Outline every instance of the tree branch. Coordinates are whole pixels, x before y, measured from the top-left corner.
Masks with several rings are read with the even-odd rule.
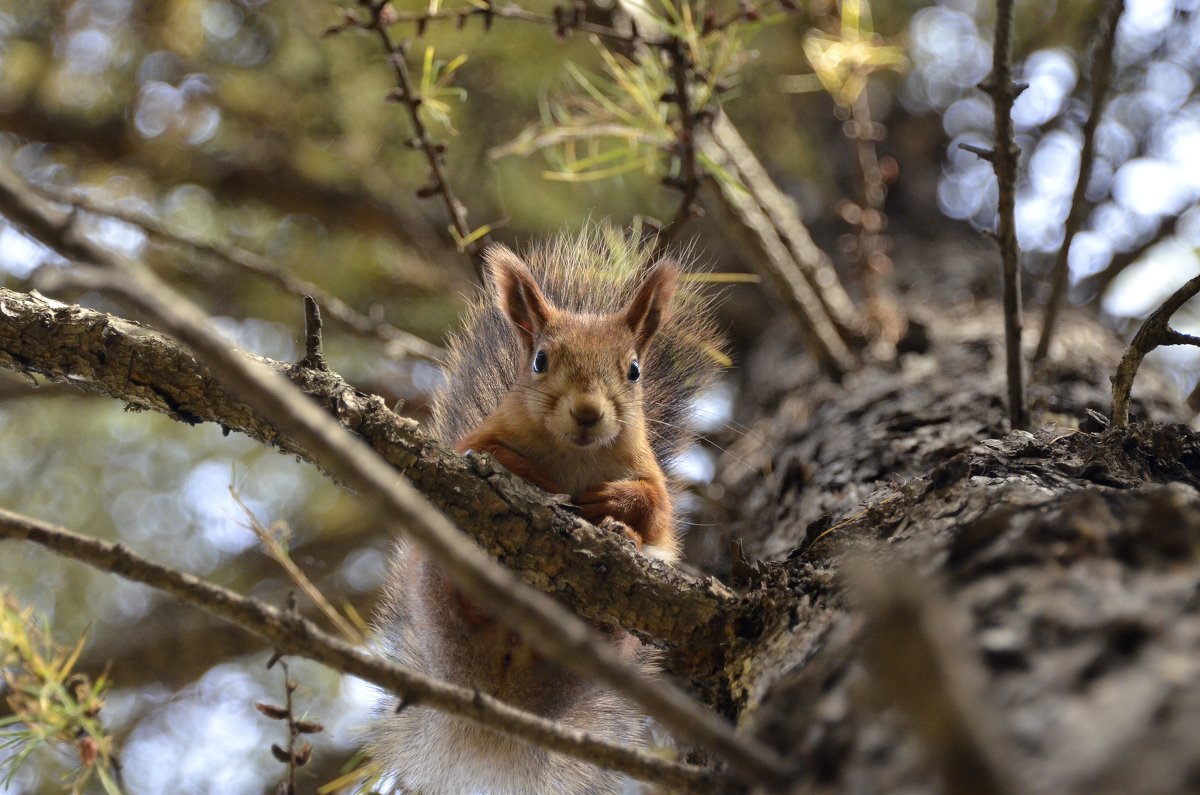
[[[237,246],[218,242],[208,242],[169,229],[155,219],[139,213],[99,204],[76,192],[61,191],[41,184],[33,188],[47,198],[95,215],[112,218],[137,227],[154,239],[184,248],[213,259],[230,269],[249,273],[272,283],[295,297],[312,296],[322,306],[329,317],[357,335],[383,341],[386,355],[397,359],[413,357],[429,361],[439,361],[444,354],[440,348],[385,321],[373,319],[317,285],[299,278],[262,256]]]
[[[185,342],[254,410],[332,475],[351,486],[381,514],[393,517],[467,596],[492,608],[500,622],[519,631],[549,658],[585,676],[595,678],[627,696],[678,736],[716,751],[748,779],[773,787],[782,786],[791,778],[789,768],[768,748],[735,737],[732,727],[688,698],[678,687],[663,681],[652,683],[640,675],[577,616],[515,578],[459,533],[448,519],[364,445],[272,369],[231,350],[226,342],[209,328],[203,312],[156,280],[144,267],[116,256],[71,233],[69,217],[64,219],[36,207],[27,191],[7,177],[0,181],[0,209],[31,220],[28,229],[45,244],[85,252],[84,260],[105,266],[96,276],[105,288],[122,293]],[[491,505],[492,513],[506,514],[507,505]]]
[[[391,412],[380,398],[360,392],[337,375],[243,354],[287,377],[398,470],[492,554],[541,589],[554,594],[589,618],[625,626],[647,638],[662,639],[673,651],[668,661],[682,676],[704,676],[702,659],[710,650],[704,647],[728,632],[735,614],[754,608],[714,580],[700,581],[627,552],[623,541],[596,528],[486,459],[464,459],[430,438],[414,421]],[[258,416],[182,347],[158,333],[121,318],[0,288],[0,366],[23,372],[38,373],[81,390],[116,398],[139,410],[152,410],[189,424],[211,421],[314,463],[316,457]],[[594,561],[606,561],[602,572]]]
[[[92,539],[0,508],[0,538],[30,541],[65,557],[157,589],[264,639],[280,652],[309,658],[398,694],[410,704],[436,708],[522,740],[602,766],[619,770],[640,779],[690,791],[719,792],[718,778],[712,771],[663,759],[645,751],[616,744],[513,707],[489,695],[425,677],[354,646],[327,633],[295,611],[287,611],[241,595],[184,572],[153,562],[117,544]]]
[[[1012,84],[1011,62],[1013,15],[1013,0],[998,0],[993,56],[993,69],[988,90],[993,99],[995,148],[992,161],[999,187],[999,219],[997,237],[1001,250],[1003,273],[1009,420],[1012,429],[1024,429],[1028,424],[1021,344],[1022,324],[1020,254],[1016,238],[1014,214],[1016,175],[1019,152],[1013,140],[1012,105],[1021,90]]]
[[[675,131],[676,143],[680,165],[680,176],[672,183],[683,192],[675,216],[657,236],[654,244],[656,252],[662,252],[678,237],[688,220],[700,211],[696,203],[702,177],[697,165],[696,152],[696,132],[697,110],[692,107],[691,87],[693,68],[687,49],[681,40],[674,39],[672,47],[667,50],[672,63],[672,77],[674,84],[674,100],[679,112],[678,126]]]
[[[453,193],[444,169],[444,144],[437,143],[430,136],[421,116],[420,107],[422,100],[410,76],[405,48],[394,43],[387,28],[396,13],[387,0],[358,0],[370,10],[371,20],[363,25],[364,29],[375,31],[382,44],[396,81],[396,88],[392,96],[406,106],[414,135],[409,146],[423,152],[428,163],[431,183],[417,192],[419,197],[441,195],[461,249],[471,256],[478,276],[482,276],[482,261],[479,256],[483,243],[488,242],[488,233],[473,240],[464,205]]]
[[[794,204],[773,182],[726,115],[719,111],[711,123],[711,131],[697,130],[699,152],[726,170],[735,179],[702,181],[707,207],[724,209],[730,227],[755,255],[750,258],[790,310],[810,349],[826,373],[836,378],[858,367],[858,358],[846,341],[856,339],[857,314],[828,257],[815,245],[795,210]]]
[[[1115,428],[1127,425],[1129,420],[1129,405],[1132,387],[1138,369],[1146,354],[1160,346],[1189,345],[1200,347],[1200,338],[1179,332],[1169,326],[1169,320],[1185,303],[1200,292],[1200,275],[1183,285],[1165,301],[1163,305],[1151,314],[1138,330],[1122,358],[1112,381],[1112,421]]]
[[[445,244],[427,230],[427,222],[412,211],[403,201],[369,195],[356,174],[349,177],[359,182],[349,187],[322,183],[295,168],[286,145],[280,146],[273,136],[262,136],[250,153],[241,148],[210,154],[204,148],[188,148],[186,158],[181,158],[174,144],[147,141],[139,135],[131,120],[120,113],[109,117],[83,118],[61,110],[43,108],[34,100],[0,107],[0,127],[30,140],[69,147],[77,156],[88,152],[98,159],[142,171],[158,182],[168,184],[198,183],[225,201],[259,201],[282,213],[308,213],[331,226],[376,236],[386,236],[412,248],[427,260],[438,255]],[[418,282],[428,282],[439,274],[434,263],[416,260],[411,266]],[[31,97],[43,96],[45,92],[33,91]]]
[[[1124,8],[1124,0],[1110,0],[1105,11],[1105,18],[1095,40],[1092,55],[1092,93],[1089,115],[1083,128],[1083,138],[1079,171],[1069,214],[1065,225],[1064,236],[1052,273],[1052,290],[1045,309],[1043,322],[1037,347],[1033,357],[1035,363],[1046,357],[1069,281],[1069,251],[1074,237],[1082,225],[1089,206],[1085,199],[1094,161],[1095,132],[1102,116],[1112,70],[1113,54],[1118,24]]]

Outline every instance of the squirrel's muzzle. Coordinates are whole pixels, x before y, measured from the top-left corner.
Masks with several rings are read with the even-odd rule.
[[[594,403],[577,403],[570,408],[570,415],[581,428],[588,429],[597,425],[604,418],[604,411],[603,407]]]

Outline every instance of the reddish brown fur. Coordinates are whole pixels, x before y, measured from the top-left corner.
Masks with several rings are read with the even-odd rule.
[[[526,266],[508,249],[491,248],[488,260],[499,306],[520,332],[529,361],[540,351],[547,355],[547,372],[539,374],[526,367],[495,410],[480,425],[456,444],[458,451],[490,452],[508,469],[546,490],[567,494],[589,520],[599,521],[608,516],[625,524],[635,545],[652,547],[655,556],[673,561],[677,555],[673,510],[665,476],[650,444],[642,409],[642,382],[627,379],[631,363],[642,358],[667,315],[679,272],[673,265],[660,264],[647,276],[623,312],[606,315],[582,314],[556,308],[547,300]],[[588,423],[578,417],[597,418]]]
[[[659,456],[671,451],[685,435],[677,423],[682,400],[707,381],[715,367],[703,357],[720,348],[700,307],[692,306],[686,328],[673,323],[670,307],[680,271],[666,263],[649,270],[634,290],[565,271],[566,261],[546,271],[546,259],[537,260],[539,272],[568,302],[561,305],[550,299],[525,263],[505,247],[493,247],[487,251],[492,299],[502,321],[497,325],[486,307],[473,309],[471,337],[460,337],[452,348],[450,384],[434,403],[437,426],[461,452],[487,453],[512,472],[549,492],[567,494],[591,522],[616,519],[643,552],[670,561],[677,557],[674,508]],[[403,547],[393,566],[384,634],[397,658],[431,675],[485,691],[522,707],[620,742],[635,742],[642,720],[626,702],[552,664],[467,599],[415,548]],[[619,792],[619,777],[431,713],[415,716],[411,708],[376,725],[372,752],[407,785],[424,792],[565,793],[572,795]],[[621,629],[598,627],[625,658],[647,668],[641,643]],[[589,262],[596,240],[584,237],[562,250]],[[631,382],[627,376],[635,358],[644,369],[643,377]],[[539,350],[546,354],[544,372],[535,373],[532,364]],[[648,417],[665,431],[648,434]],[[644,402],[649,393],[656,398],[649,410]]]

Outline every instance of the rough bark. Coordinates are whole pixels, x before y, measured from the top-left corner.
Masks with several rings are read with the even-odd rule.
[[[747,393],[768,415],[731,453],[755,466],[731,465],[723,485],[744,513],[720,539],[697,549],[711,558],[730,536],[740,536],[749,557],[773,562],[716,567],[768,595],[763,603],[781,605],[731,677],[730,697],[744,727],[804,765],[797,791],[882,792],[1194,792],[1200,767],[1200,666],[1200,437],[1181,424],[1143,422],[1128,429],[1106,429],[1107,383],[1122,349],[1107,333],[1075,315],[1061,329],[1071,359],[1048,362],[1030,387],[1038,431],[1004,434],[1004,360],[998,308],[978,307],[939,315],[927,328],[928,345],[903,357],[895,373],[866,369],[840,387],[811,382],[813,370],[795,364],[784,337],[772,342],[750,366]],[[1142,419],[1183,419],[1166,386],[1147,372],[1138,409]],[[914,575],[880,573],[880,565],[899,561]],[[868,574],[847,578],[842,573],[854,562]],[[774,450],[757,438],[777,440]]]

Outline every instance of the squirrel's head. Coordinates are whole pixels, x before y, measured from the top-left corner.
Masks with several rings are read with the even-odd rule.
[[[545,295],[527,265],[507,247],[495,245],[485,253],[497,307],[515,328],[525,354],[522,367],[512,388],[516,401],[560,443],[582,448],[612,446],[626,433],[645,434],[642,379],[655,374],[643,372],[643,360],[656,333],[666,320],[679,275],[678,267],[662,261],[649,271],[624,308],[612,314],[583,314],[556,307]]]

